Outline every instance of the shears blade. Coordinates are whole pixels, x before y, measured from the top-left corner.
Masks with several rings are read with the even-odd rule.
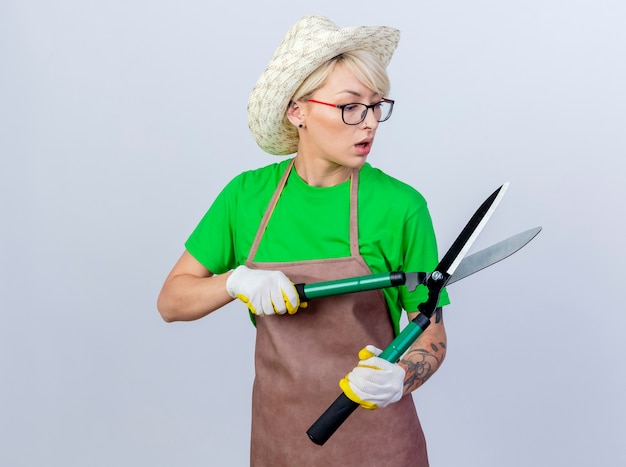
[[[429,319],[435,311],[441,290],[445,287],[449,280],[463,260],[465,256],[501,201],[509,185],[508,181],[502,185],[489,196],[480,206],[475,212],[439,263],[433,272],[427,276],[424,282],[428,289],[428,300],[418,305],[418,310]]]
[[[510,256],[519,250],[531,241],[542,229],[542,227],[538,227],[519,233],[477,252],[465,257],[461,262],[454,273],[447,282],[447,286],[451,284],[467,277],[500,261]]]
[[[494,264],[510,256],[521,249],[533,239],[542,229],[542,227],[536,227],[520,233],[519,233],[470,255],[463,258],[452,276],[447,280],[446,285],[452,284]],[[418,285],[423,284],[429,274],[422,272],[407,272],[405,284],[409,291],[414,291]]]

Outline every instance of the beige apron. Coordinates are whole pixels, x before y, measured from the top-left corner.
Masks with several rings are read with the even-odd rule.
[[[256,317],[257,330],[255,356],[256,374],[253,387],[251,443],[251,467],[360,466],[424,467],[428,465],[425,441],[412,398],[408,396],[385,408],[372,411],[358,408],[323,446],[316,445],[308,438],[306,431],[342,391],[337,384],[358,362],[357,352],[369,343],[384,349],[394,337],[384,294],[378,290],[312,300],[295,314]],[[350,198],[350,240],[351,256],[346,258],[292,262],[253,262],[264,232],[293,165],[292,161],[278,186],[262,220],[245,265],[251,268],[283,271],[294,283],[312,283],[372,273],[359,253],[357,213],[358,171],[353,171]]]

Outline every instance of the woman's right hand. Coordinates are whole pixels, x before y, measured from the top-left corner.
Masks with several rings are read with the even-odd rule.
[[[241,265],[232,271],[226,282],[226,288],[230,296],[238,299],[245,303],[251,312],[256,315],[291,314],[296,313],[301,304],[298,294],[294,285],[285,274],[279,271],[273,271],[254,269]]]

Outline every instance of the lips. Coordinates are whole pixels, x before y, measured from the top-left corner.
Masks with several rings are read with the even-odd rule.
[[[372,143],[372,139],[368,138],[366,139],[361,141],[357,143],[356,144],[357,147],[361,147],[363,148],[370,147]]]
[[[365,155],[369,154],[371,148],[372,142],[372,140],[368,138],[369,139],[363,140],[355,144],[355,147],[357,151],[360,155]]]

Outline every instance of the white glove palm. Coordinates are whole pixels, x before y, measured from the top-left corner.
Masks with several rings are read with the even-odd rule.
[[[346,396],[366,409],[374,409],[381,408],[398,401],[402,398],[405,375],[405,370],[400,366],[378,357],[382,351],[374,346],[368,345],[359,352],[360,363],[344,378],[339,383]]]
[[[274,271],[250,269],[242,265],[233,270],[226,283],[227,291],[231,297],[239,299],[244,302],[252,313],[256,315],[288,314],[294,314],[300,306],[299,296],[294,285],[285,274],[279,271]]]

